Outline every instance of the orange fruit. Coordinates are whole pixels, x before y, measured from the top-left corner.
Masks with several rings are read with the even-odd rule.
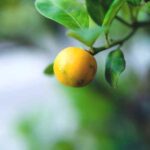
[[[89,52],[84,50],[80,48],[74,47],[70,47],[63,49],[57,56],[54,62],[54,72],[56,77],[62,84],[75,87],[79,87],[87,85],[90,81],[92,81],[95,75],[97,68],[97,64],[95,59]]]

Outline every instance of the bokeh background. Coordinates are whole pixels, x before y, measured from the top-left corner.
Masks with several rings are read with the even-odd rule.
[[[149,28],[140,29],[134,37],[129,42],[124,45],[123,49],[127,63],[125,72],[121,76],[117,90],[109,87],[104,78],[104,65],[108,51],[97,54],[96,57],[98,64],[98,71],[95,80],[89,86],[82,88],[74,88],[66,87],[58,83],[54,76],[50,77],[44,75],[43,71],[48,64],[52,62],[59,51],[64,48],[70,46],[84,46],[80,43],[66,36],[64,28],[53,22],[41,16],[35,9],[34,4],[34,0],[0,0],[0,150],[150,150],[150,32]],[[117,29],[114,21],[113,35],[118,35],[117,32],[119,28],[122,35],[125,34],[126,28],[117,24]]]

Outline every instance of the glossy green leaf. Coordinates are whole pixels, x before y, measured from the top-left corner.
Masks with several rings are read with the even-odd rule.
[[[105,15],[109,8],[109,7],[114,0],[106,0],[108,1],[104,0],[99,1],[101,0],[86,0],[86,5],[88,12],[90,16],[95,22],[96,23],[99,25],[102,25],[103,20]]]
[[[60,24],[66,27],[67,28],[72,29],[88,27],[89,23],[89,17],[85,7],[83,6],[85,5],[77,0],[36,0],[35,5],[37,10],[44,16],[50,19],[55,21]]]
[[[53,75],[54,74],[53,67],[54,64],[52,64],[54,63],[50,64],[45,68],[44,73],[47,75]]]
[[[76,39],[81,42],[90,47],[92,47],[92,46],[95,42],[101,33],[104,31],[102,27],[97,26],[93,28],[78,29],[76,30],[69,30],[67,34],[72,37]]]
[[[118,80],[120,75],[125,69],[125,65],[126,65],[123,53],[122,52],[120,49],[116,49],[118,50],[115,50],[109,53],[109,54],[106,61],[105,77],[107,81],[112,87],[116,87],[117,85]]]
[[[105,16],[103,23],[103,26],[110,26],[110,25],[117,14],[118,12],[125,2],[125,0],[114,0],[109,9],[106,15]]]
[[[86,0],[86,4],[88,12],[93,20],[99,25],[101,25],[104,17],[104,9],[99,0]]]

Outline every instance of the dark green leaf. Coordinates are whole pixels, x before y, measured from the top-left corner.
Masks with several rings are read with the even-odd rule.
[[[121,50],[120,49],[116,49],[118,50],[115,50],[109,53],[109,54],[106,61],[105,77],[107,81],[112,87],[116,87],[117,85],[118,80],[120,75],[125,69],[125,63],[126,65],[125,61],[124,56]]]
[[[88,12],[93,20],[99,25],[101,25],[104,17],[104,9],[99,0],[86,0],[86,4]]]
[[[102,27],[97,26],[93,28],[88,28],[90,29],[86,28],[84,29],[72,30],[68,31],[68,32],[67,34],[72,37],[78,40],[86,45],[90,47],[92,47],[92,46],[95,42],[96,40],[103,31],[104,31]]]
[[[86,0],[86,5],[88,12],[91,17],[95,22],[96,23],[99,25],[101,25],[103,21],[105,15],[109,8],[109,7],[114,0],[106,0],[108,1],[104,0]]]
[[[53,63],[49,65],[45,68],[44,73],[47,75],[53,75],[54,74],[53,67],[54,64]]]
[[[67,28],[72,29],[88,27],[89,23],[89,17],[87,12],[84,6],[84,4],[76,0],[36,0],[35,5],[37,10],[44,16],[59,23]]]

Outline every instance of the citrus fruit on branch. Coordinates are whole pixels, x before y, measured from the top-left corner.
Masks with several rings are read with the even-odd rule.
[[[62,84],[75,87],[81,87],[86,85],[93,80],[94,77],[96,73],[97,68],[97,64],[95,58],[87,51],[83,49],[75,47],[70,47],[63,49],[56,57],[56,58],[54,62],[54,72],[56,77]]]

